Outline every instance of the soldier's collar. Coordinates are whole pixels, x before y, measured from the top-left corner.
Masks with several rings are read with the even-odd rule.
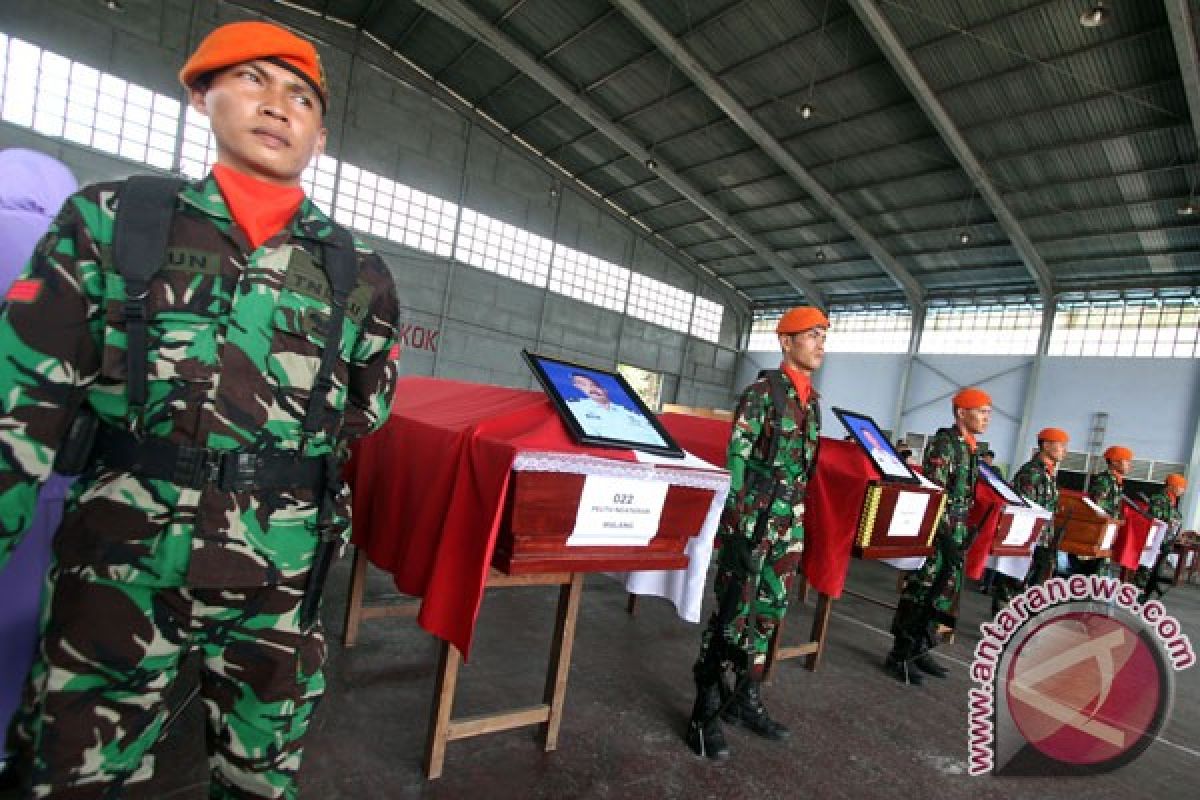
[[[232,223],[233,219],[229,208],[214,177],[211,173],[203,179],[185,184],[179,195],[182,200],[205,214]],[[299,237],[318,242],[323,242],[332,238],[334,223],[306,195],[299,207],[290,224],[289,232],[292,237]]]

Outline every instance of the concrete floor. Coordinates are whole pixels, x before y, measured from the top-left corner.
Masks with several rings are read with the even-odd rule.
[[[435,642],[409,619],[366,622],[357,647],[347,650],[339,644],[349,561],[343,559],[332,576],[324,615],[330,637],[329,690],[310,733],[302,776],[303,798],[506,800],[510,798],[755,798],[1026,798],[1195,798],[1200,750],[1200,666],[1178,673],[1175,711],[1162,736],[1137,760],[1112,774],[1082,778],[971,777],[966,774],[967,664],[991,600],[972,588],[963,594],[963,624],[956,642],[939,650],[952,675],[919,688],[901,686],[883,674],[880,664],[890,643],[888,610],[848,595],[835,603],[825,662],[812,674],[793,662],[782,664],[764,695],[773,714],[793,728],[792,740],[775,744],[726,726],[734,757],[718,764],[693,756],[681,740],[692,699],[690,667],[698,645],[699,626],[681,622],[668,602],[644,597],[634,618],[625,613],[625,595],[618,584],[602,576],[589,576],[584,592],[559,749],[547,755],[536,744],[534,727],[449,744],[444,777],[427,783],[421,765],[436,662]],[[540,699],[557,588],[494,589],[486,597],[477,630],[473,660],[462,672],[455,716],[533,703]],[[181,800],[206,796],[202,717],[193,703],[158,749],[155,781],[130,797]],[[848,587],[878,598],[895,598],[895,571],[882,564],[854,561]],[[1200,650],[1200,584],[1172,589],[1164,601]],[[392,592],[388,576],[372,569],[368,595],[376,600]],[[808,630],[811,609],[789,617],[793,636]]]

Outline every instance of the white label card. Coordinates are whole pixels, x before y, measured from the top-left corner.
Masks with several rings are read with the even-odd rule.
[[[1023,513],[1015,510],[1012,514],[1010,527],[1007,534],[1001,543],[1006,546],[1017,546],[1024,545],[1029,539],[1034,525],[1038,518],[1035,514]]]
[[[669,486],[668,482],[598,476],[588,476],[585,480],[574,528],[566,543],[569,546],[644,546],[656,535]]]
[[[929,501],[930,495],[917,492],[905,492],[901,491],[897,496],[888,535],[892,537],[915,537],[919,535],[922,522],[925,516]]]

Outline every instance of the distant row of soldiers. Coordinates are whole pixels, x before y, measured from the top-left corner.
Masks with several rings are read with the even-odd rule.
[[[820,430],[818,397],[810,377],[823,361],[828,320],[818,308],[798,307],[783,315],[776,328],[783,357],[779,369],[766,370],[741,393],[727,455],[732,487],[717,535],[716,607],[702,635],[700,654],[693,668],[697,694],[685,738],[696,754],[720,760],[730,753],[720,721],[738,725],[770,740],[788,737],[788,728],[769,714],[762,700],[761,685],[771,641],[787,608],[790,585],[799,567],[804,535],[805,492],[816,462]],[[884,662],[885,672],[908,686],[922,684],[925,675],[945,677],[949,671],[932,657],[938,626],[954,627],[966,553],[977,532],[968,524],[981,457],[976,438],[987,430],[992,410],[991,398],[983,390],[969,386],[952,397],[953,424],[937,430],[925,451],[922,466],[923,475],[945,489],[946,505],[933,538],[933,553],[906,579],[891,627],[894,643]],[[1047,427],[1038,432],[1038,452],[1014,474],[1013,484],[1018,494],[1053,513],[1059,504],[1056,471],[1066,452],[1069,436],[1061,428]],[[1093,502],[1113,518],[1120,517],[1122,487],[1134,456],[1128,447],[1114,446],[1104,452],[1107,468],[1093,478],[1088,492]],[[1025,581],[1002,575],[996,583],[993,610],[998,611],[1025,585],[1043,581],[1054,574],[1057,561],[1056,530],[1047,525],[1037,541]],[[1187,486],[1183,475],[1170,475],[1163,489],[1150,498],[1148,513],[1177,531],[1181,520],[1178,503]],[[1070,556],[1071,571],[1084,574],[1107,574],[1107,559]],[[1154,570],[1139,569],[1137,582],[1148,593],[1156,589],[1157,568],[1172,544],[1166,535]]]

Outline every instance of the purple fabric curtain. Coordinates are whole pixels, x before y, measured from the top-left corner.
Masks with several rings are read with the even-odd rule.
[[[51,557],[51,541],[61,519],[63,502],[72,480],[55,475],[42,488],[31,528],[4,568],[0,569],[0,740],[19,701],[20,691],[36,647],[38,610],[43,581]],[[0,150],[0,293],[7,292],[8,286],[21,272],[41,237],[64,201],[78,186],[69,169],[55,159],[35,151],[15,149]]]

